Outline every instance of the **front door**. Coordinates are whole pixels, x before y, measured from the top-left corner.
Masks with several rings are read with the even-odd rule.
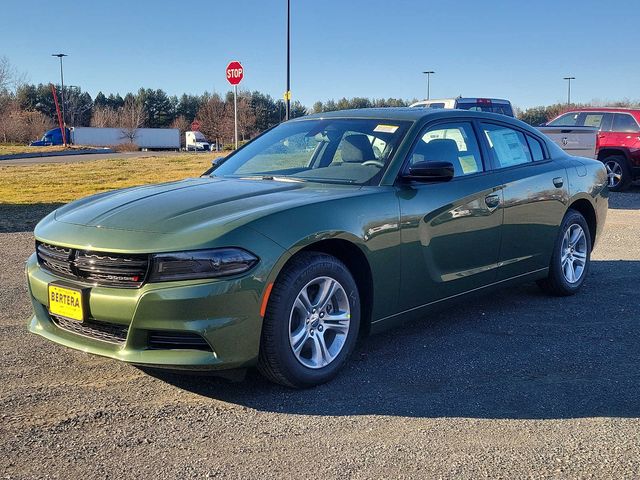
[[[495,282],[502,221],[502,194],[497,175],[485,168],[473,123],[457,121],[437,124],[427,127],[420,136],[409,157],[409,163],[436,161],[447,161],[454,165],[455,177],[448,182],[419,183],[403,184],[398,187],[397,194],[399,199],[401,218],[402,258],[402,276],[400,288],[400,308],[406,310],[459,294]]]

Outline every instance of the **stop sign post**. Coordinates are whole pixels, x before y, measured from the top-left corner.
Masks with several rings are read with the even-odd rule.
[[[238,147],[238,133],[237,110],[237,86],[242,80],[244,76],[243,68],[240,62],[236,61],[232,61],[227,65],[226,72],[226,76],[229,83],[234,86],[234,113],[235,145],[235,149],[239,148]]]

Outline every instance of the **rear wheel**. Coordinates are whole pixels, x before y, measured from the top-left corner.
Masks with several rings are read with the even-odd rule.
[[[581,287],[588,273],[592,243],[589,229],[586,220],[578,211],[570,209],[564,217],[554,249],[550,264],[548,277],[538,281],[538,285],[545,291],[551,294],[559,296],[566,296],[575,294]]]
[[[603,159],[602,161],[606,167],[608,179],[608,186],[611,191],[622,191],[629,187],[632,180],[630,170],[626,158],[620,155],[614,155]]]
[[[325,382],[333,378],[344,364],[354,347],[358,335],[360,316],[360,303],[356,283],[346,266],[336,258],[322,253],[304,252],[295,257],[279,276],[270,296],[264,320],[258,366],[259,371],[271,381],[296,388],[311,387]]]

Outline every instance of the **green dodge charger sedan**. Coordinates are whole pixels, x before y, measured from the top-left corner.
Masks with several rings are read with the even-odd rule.
[[[42,220],[35,229],[35,252],[25,265],[34,312],[29,331],[69,347],[139,365],[192,370],[244,369],[255,365],[270,380],[294,387],[312,386],[330,380],[345,363],[360,334],[378,331],[408,319],[425,317],[432,309],[463,300],[464,296],[520,282],[535,281],[550,294],[569,295],[578,291],[588,275],[591,250],[603,227],[608,206],[607,175],[601,162],[569,156],[536,130],[515,119],[488,113],[453,110],[393,108],[340,111],[303,117],[276,126],[217,163],[201,177],[98,194],[61,207]]]

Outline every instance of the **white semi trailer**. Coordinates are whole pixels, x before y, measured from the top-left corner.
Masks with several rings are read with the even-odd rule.
[[[102,147],[107,147],[128,144],[134,144],[141,149],[180,149],[180,134],[178,129],[168,128],[139,128],[135,129],[117,128],[77,127],[67,128],[67,142],[76,145]],[[35,146],[58,145],[63,143],[60,129],[56,128],[45,133],[41,140],[31,143]]]

